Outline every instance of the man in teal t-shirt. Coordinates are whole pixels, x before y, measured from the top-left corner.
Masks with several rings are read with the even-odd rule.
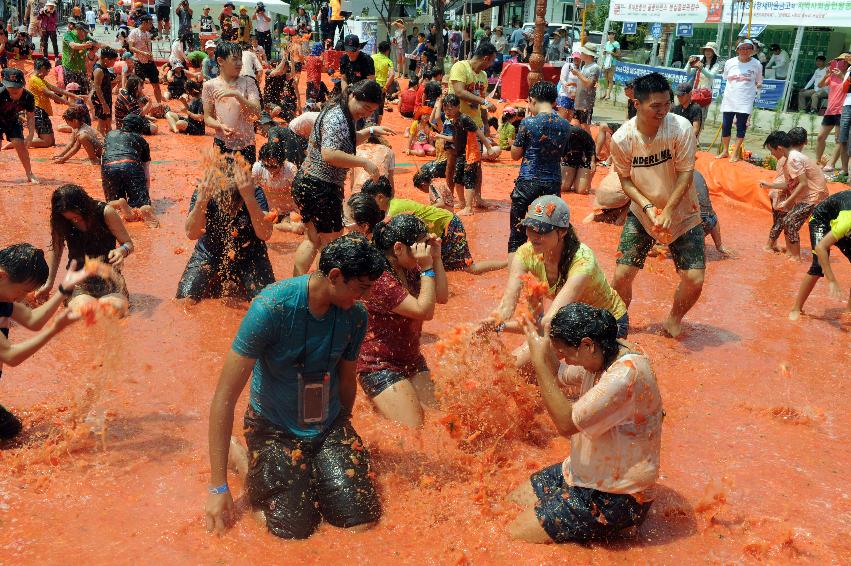
[[[89,82],[86,73],[86,53],[92,47],[98,45],[95,41],[88,39],[88,29],[84,23],[77,24],[73,19],[69,23],[69,30],[63,37],[63,48],[62,61],[64,84],[75,82],[80,85],[80,93],[86,95],[89,91]]]
[[[344,236],[331,242],[322,252],[317,273],[281,281],[265,288],[252,302],[227,355],[211,408],[210,435],[211,485],[206,507],[208,530],[224,531],[225,517],[233,512],[233,499],[227,486],[227,466],[230,461],[244,478],[250,502],[256,511],[262,512],[269,531],[282,538],[308,538],[323,519],[338,527],[368,526],[380,518],[380,506],[369,471],[369,455],[349,420],[357,391],[356,366],[361,344],[367,329],[367,311],[358,301],[364,297],[385,268],[385,259],[377,249],[360,236]],[[231,437],[234,409],[249,377],[252,376],[244,427],[248,450]]]

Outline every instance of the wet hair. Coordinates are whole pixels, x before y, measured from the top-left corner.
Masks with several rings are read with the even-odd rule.
[[[419,82],[419,79],[416,75],[409,80],[408,89],[418,86]]]
[[[802,146],[806,144],[808,139],[808,134],[807,130],[801,127],[794,127],[787,133],[791,146]]]
[[[634,89],[635,84],[635,80],[633,78],[632,80],[626,81],[624,84],[624,89]]]
[[[378,195],[383,195],[389,198],[393,198],[393,187],[388,177],[381,175],[377,181],[370,179],[365,182],[360,191],[374,197]]]
[[[439,67],[435,67],[432,71],[432,79],[435,79],[439,77],[443,77],[445,74],[445,70],[438,66]]]
[[[410,247],[428,235],[428,229],[424,222],[412,214],[400,214],[387,221],[382,221],[376,224],[373,230],[373,243],[376,248],[385,254],[391,250],[397,241]]]
[[[482,40],[476,48],[473,53],[473,58],[486,58],[490,56],[495,55],[497,52],[496,48],[491,42]]]
[[[390,46],[391,48],[390,42],[385,40],[385,41],[380,42],[378,45],[378,52],[381,53],[388,53],[390,50]]]
[[[773,149],[780,148],[778,147],[789,148],[792,144],[789,136],[786,132],[779,130],[769,133],[763,145],[764,148]]]
[[[375,226],[384,219],[385,214],[378,206],[373,196],[363,192],[359,192],[350,196],[347,203],[351,211],[352,220],[357,224],[366,224],[370,233],[373,232]]]
[[[125,89],[127,92],[133,96],[135,96],[139,93],[141,88],[145,81],[136,75],[132,75],[127,78]]]
[[[43,251],[28,243],[17,243],[0,250],[0,267],[7,275],[11,283],[32,283],[41,286],[48,280],[49,270]]]
[[[61,214],[71,212],[78,214],[88,223],[97,216],[102,214],[98,202],[89,195],[81,186],[74,184],[66,184],[56,188],[51,197],[50,221],[52,240],[52,247],[54,251],[67,239],[74,225]],[[94,230],[107,230],[105,223],[93,223]]]
[[[284,145],[279,143],[266,143],[260,148],[259,157],[261,161],[268,159],[271,159],[280,162],[282,165],[286,160],[286,149]]]
[[[653,93],[667,93],[672,100],[673,94],[670,83],[662,74],[653,72],[635,79],[633,87],[635,99],[641,102],[646,101]]]
[[[376,104],[382,103],[382,87],[375,80],[362,80],[348,87],[346,94],[354,97],[357,101]],[[342,99],[347,100],[348,96]]]
[[[70,106],[63,112],[62,117],[66,122],[70,120],[76,120],[82,122],[84,121],[87,112],[85,107],[77,104]]]
[[[561,287],[567,279],[569,270],[572,262],[579,248],[581,243],[572,225],[570,225],[565,229],[558,229],[566,231],[564,236],[562,253],[559,259],[558,268],[558,286]]]
[[[589,338],[601,349],[604,361],[604,367],[608,367],[616,359],[620,346],[617,340],[617,323],[612,313],[605,309],[594,307],[584,303],[570,303],[559,309],[551,321],[550,332],[550,339],[559,341],[571,347],[578,347],[583,338]]]
[[[150,124],[147,119],[140,115],[139,114],[131,113],[124,118],[121,130],[125,132],[141,134],[144,135],[149,134],[150,130]]]
[[[443,106],[449,106],[456,107],[460,105],[460,100],[457,95],[453,94],[447,94],[442,101]]]
[[[550,82],[541,80],[533,85],[529,90],[529,97],[541,102],[552,104],[555,104],[557,96],[557,88],[555,84]]]
[[[52,66],[50,60],[45,57],[41,57],[34,61],[34,70],[39,71],[45,69],[49,70]]]
[[[496,129],[500,128],[499,127],[499,121],[495,116],[494,118],[493,116],[488,118],[488,123],[489,127]]]
[[[187,80],[184,87],[186,91],[192,94],[200,94],[202,89],[202,85],[200,82],[192,80]]]
[[[359,234],[349,234],[340,237],[329,243],[321,252],[318,265],[318,271],[327,276],[335,268],[340,270],[346,283],[353,278],[367,277],[372,281],[378,279],[385,270],[386,260],[377,248],[371,245],[367,239]]]
[[[218,41],[214,55],[214,59],[216,62],[220,58],[225,60],[233,56],[241,59],[243,50],[239,43],[224,41]]]
[[[101,48],[100,53],[100,57],[104,59],[117,59],[118,55],[117,51],[111,47],[107,46]]]

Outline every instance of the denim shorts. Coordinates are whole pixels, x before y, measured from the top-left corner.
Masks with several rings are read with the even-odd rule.
[[[851,134],[851,104],[843,106],[839,124],[838,142],[844,144],[849,142],[849,134]]]
[[[589,488],[566,485],[561,462],[536,472],[529,478],[534,492],[538,498],[535,508],[536,515],[541,525],[553,541],[557,543],[603,540],[618,536],[625,529],[640,525],[646,517],[652,503],[649,501],[641,503],[632,495],[608,493]]]
[[[369,373],[359,373],[359,379],[361,386],[368,397],[374,398],[389,387],[397,383],[410,378],[419,373],[430,371],[423,357],[415,366],[414,371],[405,372],[401,372],[390,369],[385,369]]]

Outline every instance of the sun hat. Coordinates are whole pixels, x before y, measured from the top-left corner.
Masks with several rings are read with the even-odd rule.
[[[522,226],[531,228],[540,233],[548,233],[558,228],[568,228],[570,225],[570,210],[567,204],[561,197],[554,195],[545,195],[534,200],[529,207],[525,217],[520,223]]]
[[[702,50],[708,49],[712,50],[716,57],[718,56],[718,46],[716,42],[707,42],[704,46],[700,48],[702,52]]]
[[[204,50],[212,48],[215,49],[217,46],[215,41],[213,40],[207,40],[205,43]]]
[[[744,46],[750,46],[753,50],[755,47],[753,42],[749,39],[744,39],[736,48],[737,51]]]
[[[503,109],[502,114],[504,116],[512,116],[517,114],[517,110],[515,107],[511,106],[507,106]]]
[[[361,43],[359,37],[353,34],[345,36],[344,43],[344,47],[345,51],[353,52],[361,49],[366,43]]]
[[[65,90],[69,92],[78,92],[82,89],[81,88],[79,84],[75,82],[71,82],[71,83],[66,84]]]
[[[587,43],[580,48],[580,53],[586,55],[594,57],[597,55],[597,51],[598,45],[593,43]]]
[[[843,52],[833,59],[836,60],[843,60],[847,57],[851,56],[851,53],[847,52]]]

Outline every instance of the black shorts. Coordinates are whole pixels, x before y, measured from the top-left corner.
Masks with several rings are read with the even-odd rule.
[[[593,153],[577,150],[573,150],[565,153],[562,158],[561,162],[562,166],[578,169],[591,169]]]
[[[135,59],[134,60],[134,73],[144,81],[146,78],[152,85],[159,84],[159,74],[156,65],[153,61],[145,63],[142,63]]]
[[[7,140],[20,139],[24,139],[23,130],[23,126],[15,115],[11,120],[0,121],[0,141],[5,136]]]
[[[823,126],[827,126],[831,127],[840,125],[841,114],[834,115],[824,115],[821,125]]]
[[[103,164],[102,169],[102,185],[107,202],[121,198],[125,198],[131,208],[137,208],[151,204],[143,164],[136,162],[125,162],[125,163]]]
[[[22,422],[4,407],[0,404],[0,440],[8,440],[13,438],[19,434],[22,429]]]
[[[158,21],[166,22],[170,22],[170,14],[171,6],[166,6],[160,5],[156,7],[156,17]]]
[[[812,249],[815,249],[818,244],[831,230],[830,224],[830,220],[819,218],[814,216],[809,223],[810,240]],[[851,236],[845,236],[837,241],[835,245],[838,250],[851,262]],[[819,277],[824,277],[823,270],[819,263],[818,257],[814,254],[812,256],[812,263],[807,273],[809,275]],[[828,255],[830,251],[828,248]]]
[[[529,478],[538,500],[534,511],[541,525],[553,541],[557,543],[602,540],[617,536],[626,529],[640,525],[645,519],[652,503],[651,501],[640,503],[633,495],[608,493],[588,488],[566,485],[561,462],[538,471]]]
[[[590,110],[583,110],[575,109],[574,116],[581,124],[586,125],[590,124],[593,116],[593,108]]]
[[[467,164],[465,159],[459,156],[456,160],[455,165],[455,171],[453,177],[453,183],[462,185],[467,189],[471,189],[477,186],[478,181],[481,177],[481,163],[477,161],[471,164]]]
[[[221,258],[213,258],[207,253],[196,248],[191,256],[178,285],[176,299],[190,298],[196,301],[209,298],[218,298],[225,295],[234,296],[249,302],[267,286],[275,282],[275,277],[264,241],[261,249],[259,247],[252,251],[250,259],[236,259],[230,263]]]
[[[342,187],[315,178],[298,171],[292,185],[292,196],[304,222],[312,222],[318,233],[334,233],[342,231],[343,201],[344,196]]]
[[[377,521],[381,515],[380,502],[371,475],[369,454],[347,416],[341,415],[325,433],[314,439],[299,438],[277,427],[259,415],[249,406],[244,417],[244,429],[250,461],[245,484],[251,505],[265,514],[266,526],[273,535],[289,539],[303,539],[309,537],[324,519],[335,527],[348,528]]]
[[[515,187],[510,196],[511,200],[508,248],[508,253],[513,253],[527,241],[526,228],[519,223],[524,219],[529,207],[533,201],[542,196],[549,195],[559,195],[561,182],[557,181],[544,182],[528,179],[516,178]]]
[[[53,135],[54,132],[50,116],[42,108],[36,107],[34,112],[35,120],[35,126],[37,134],[42,135]]]
[[[214,144],[222,153],[231,154],[238,153],[242,155],[248,163],[249,165],[253,165],[256,161],[256,146],[252,145],[239,150],[228,148],[223,141],[217,138],[214,138]]]
[[[106,97],[107,103],[107,107],[102,106],[99,98],[94,93],[91,98],[95,118],[99,120],[111,120],[112,116],[112,108],[111,91],[110,96]]]
[[[412,371],[402,372],[387,369],[369,373],[360,373],[358,377],[362,388],[367,397],[374,398],[389,387],[397,383],[410,378],[419,373],[430,371],[425,360],[422,356]]]

